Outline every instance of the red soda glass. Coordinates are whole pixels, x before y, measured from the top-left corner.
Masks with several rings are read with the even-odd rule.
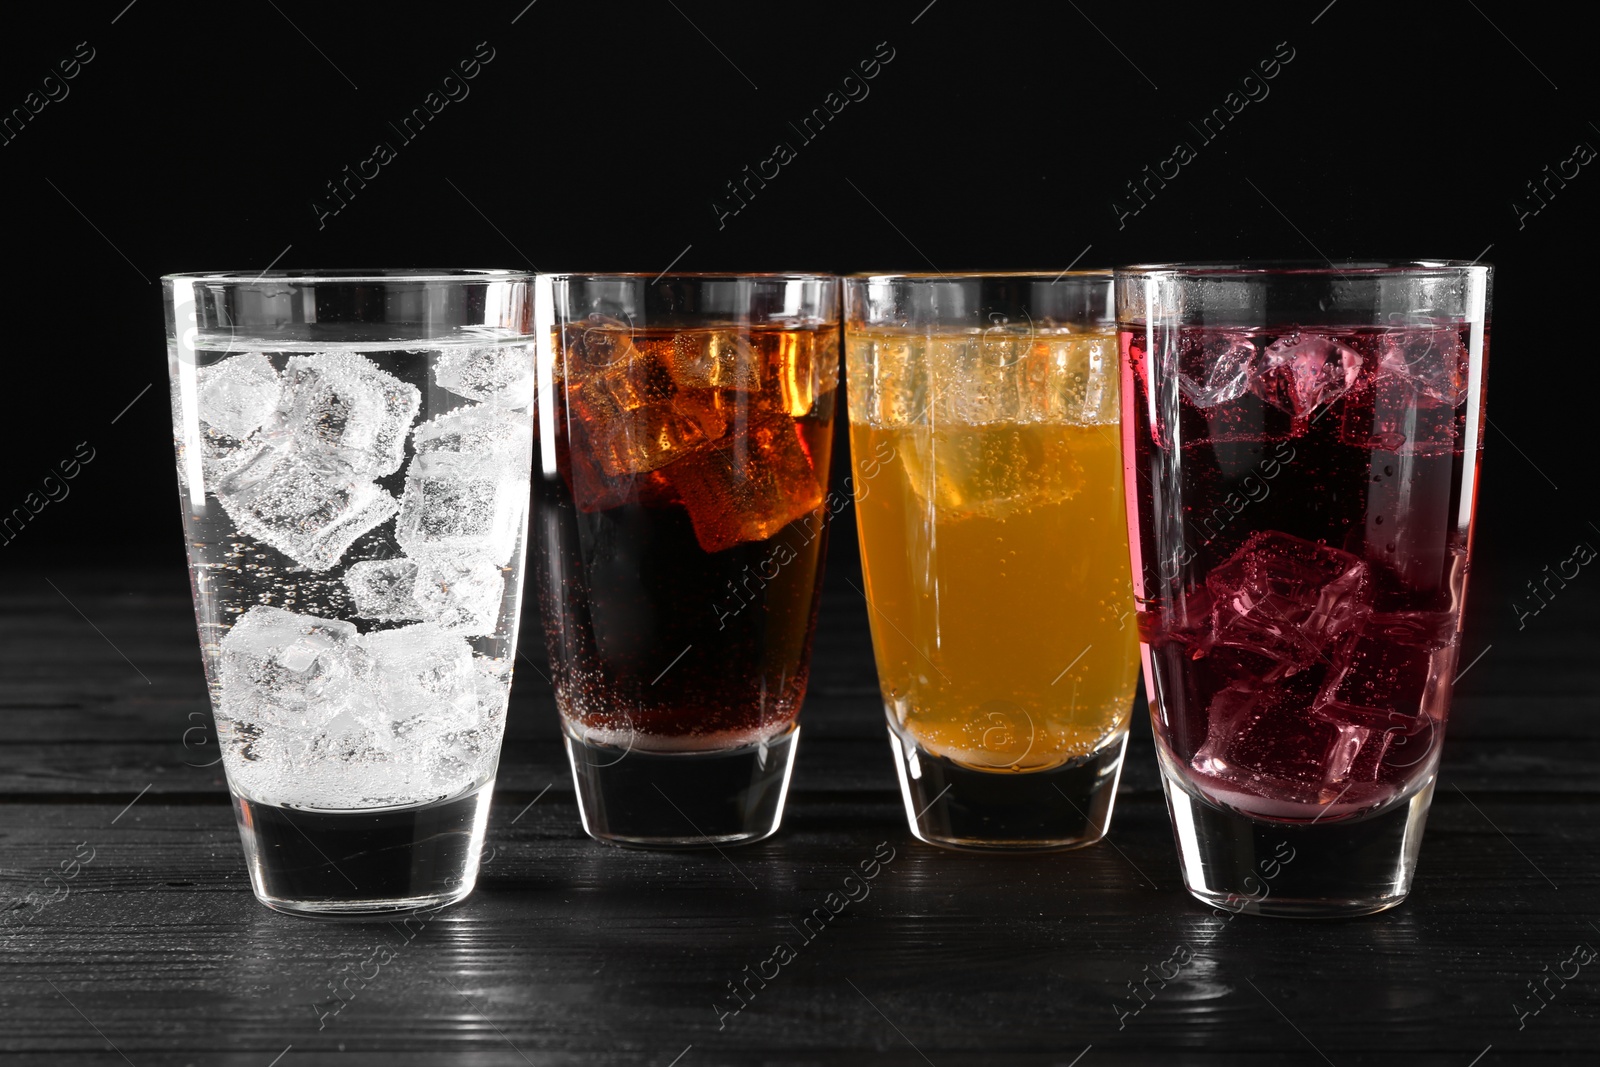
[[[1234,911],[1281,915],[1362,914],[1395,906],[1408,894],[1433,787],[1458,659],[1480,449],[1492,271],[1488,266],[1448,262],[1261,266],[1155,265],[1119,270],[1117,301],[1130,542],[1145,675],[1162,772],[1187,887],[1198,898]]]

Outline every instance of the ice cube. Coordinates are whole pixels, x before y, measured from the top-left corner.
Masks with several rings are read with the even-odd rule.
[[[333,567],[353,542],[395,514],[398,506],[391,495],[371,482],[360,481],[310,465],[298,456],[267,448],[221,482],[216,491],[221,505],[241,533],[256,538],[316,572]]]
[[[258,606],[240,621],[223,641],[223,701],[217,722],[232,785],[264,802],[334,809],[420,803],[457,793],[492,776],[503,722],[509,670],[502,664],[479,665],[465,639],[426,623],[358,637],[351,625]],[[314,719],[301,713],[302,705],[317,709]]]
[[[1016,339],[1006,335],[974,335],[947,337],[935,336],[927,339],[926,356],[934,383],[935,421],[975,426],[1017,422],[1022,410],[1022,395],[1017,365],[1021,359],[1010,347]]]
[[[351,707],[364,657],[356,639],[356,627],[347,622],[297,614],[283,609],[257,605],[237,619],[220,644],[220,681],[222,714],[241,724],[252,724],[259,730],[288,731],[291,737],[322,726]]]
[[[509,660],[479,656],[474,658],[474,665],[479,713],[477,722],[479,726],[499,720],[503,722],[507,708],[512,678],[512,665]],[[497,735],[493,742],[497,748],[499,740]]]
[[[212,493],[231,474],[243,468],[259,456],[265,446],[264,431],[258,431],[243,439],[236,438],[215,429],[202,425],[198,443],[204,481]]]
[[[471,725],[445,733],[438,741],[430,768],[433,779],[453,792],[494,777],[504,728],[511,677],[510,663],[478,656],[474,661],[474,673],[478,702],[477,717]]]
[[[1205,644],[1206,654],[1222,660],[1234,659],[1243,670],[1268,683],[1297,673],[1318,661],[1329,663],[1334,643],[1350,632],[1367,612],[1368,570],[1365,562],[1350,553],[1276,531],[1257,531],[1229,559],[1212,570],[1205,581],[1212,598],[1211,633]],[[1224,662],[1218,667],[1225,675],[1238,676]]]
[[[636,341],[636,345],[658,358],[666,366],[680,389],[725,389],[749,392],[759,389],[763,383],[760,358],[747,339],[734,330],[682,330],[658,345]]]
[[[645,473],[662,468],[725,433],[727,423],[722,404],[713,390],[679,392],[669,371],[658,361],[636,352],[634,357],[603,368],[572,389],[572,405],[583,422],[585,434],[603,471],[610,476]]]
[[[1114,342],[1102,337],[1075,334],[1036,337],[1014,372],[1022,382],[1020,422],[1078,425],[1115,424],[1119,419],[1117,371]]]
[[[469,406],[448,412],[418,425],[412,434],[413,448],[417,453],[440,452],[499,457],[515,463],[526,463],[532,439],[532,426],[527,414],[499,406],[486,404]]]
[[[670,370],[659,360],[630,347],[628,357],[598,370],[583,382],[578,397],[587,414],[595,416],[636,410],[643,407],[670,402],[677,392],[676,384]]]
[[[708,439],[699,420],[687,418],[669,404],[652,405],[618,415],[614,419],[589,425],[588,435],[602,470],[612,477],[644,474],[661,468],[683,457]]]
[[[852,416],[867,425],[882,428],[902,428],[922,422],[930,402],[931,389],[928,366],[922,356],[921,338],[856,336],[850,339],[846,371],[850,378]]]
[[[595,313],[581,320],[566,324],[560,331],[561,358],[555,361],[555,375],[557,380],[576,382],[583,380],[596,370],[630,360],[636,356],[632,341],[633,331],[627,322]]]
[[[307,463],[364,478],[384,477],[398,470],[404,459],[404,441],[422,400],[417,388],[376,367],[368,358],[352,352],[332,351],[290,358],[285,370],[283,445],[300,453]]]
[[[1248,796],[1265,800],[1266,806],[1252,800],[1246,805],[1263,814],[1293,814],[1288,810],[1263,810],[1280,805],[1328,805],[1342,797],[1356,804],[1366,799],[1390,737],[1379,722],[1333,721],[1310,713],[1308,696],[1298,688],[1272,685],[1255,688],[1230,687],[1217,693],[1208,710],[1208,736],[1191,763],[1198,772],[1240,788]]]
[[[478,719],[478,703],[472,649],[463,636],[446,633],[435,624],[426,622],[365,635],[360,642],[371,658],[371,670],[367,677],[374,693],[376,720],[390,725],[400,748],[420,744],[446,733],[472,726]]]
[[[270,360],[260,352],[244,352],[197,370],[197,402],[200,422],[231,439],[246,439],[274,416],[280,400],[282,383]]]
[[[806,515],[822,504],[823,486],[799,437],[797,425],[787,417],[753,415],[746,434],[727,437],[697,451],[665,470],[688,510],[699,545],[710,554],[744,542],[764,540],[789,523]]]
[[[385,621],[407,621],[423,619],[416,597],[418,562],[404,558],[385,560],[369,560],[351,564],[345,572],[344,581],[355,602],[355,613],[364,618]]]
[[[447,350],[438,356],[434,366],[434,380],[442,388],[469,399],[495,403],[513,408],[527,407],[531,404],[535,390],[534,347],[525,343],[476,348]]]
[[[958,425],[942,428],[922,427],[899,436],[895,445],[912,488],[922,503],[938,513],[941,520],[978,516],[999,521],[1023,511],[1073,499],[1085,486],[1085,472],[1071,440],[1063,434],[1039,434],[1022,425],[998,425],[979,427]]]
[[[663,507],[682,503],[671,482],[660,469],[637,475],[631,474],[609,475],[602,469],[600,461],[581,424],[575,420],[568,428],[570,436],[562,441],[562,473],[578,509],[585,513],[596,513],[635,502],[647,507]]]
[[[415,560],[407,558],[363,561],[351,565],[345,573],[345,583],[356,602],[356,611],[361,617],[383,621],[425,621],[437,624],[441,630],[468,635],[489,635],[497,629],[504,590],[503,573],[492,561],[470,554],[455,555],[430,552]]]
[[[1462,343],[1459,328],[1407,328],[1384,334],[1379,343],[1378,362],[1381,373],[1402,378],[1429,397],[1451,408],[1458,406],[1466,396],[1469,380],[1468,352]]]
[[[1413,733],[1425,727],[1424,716],[1442,719],[1446,711],[1450,668],[1454,661],[1455,616],[1448,612],[1399,612],[1371,614],[1364,622],[1360,631],[1335,657],[1335,667],[1318,696],[1317,713],[1337,722],[1354,717]]]
[[[527,479],[483,457],[443,452],[416,454],[408,465],[395,538],[409,556],[420,556],[433,551],[480,553],[499,566],[508,563],[517,545],[529,491]]]
[[[1241,336],[1225,336],[1186,348],[1180,353],[1178,379],[1180,392],[1196,406],[1203,409],[1234,401],[1249,389],[1257,364],[1256,348],[1249,339]]]
[[[506,579],[500,567],[489,559],[472,554],[447,554],[429,553],[419,560],[413,588],[413,598],[419,618],[432,622],[445,632],[481,636],[494,634],[498,629]]]
[[[1356,384],[1364,361],[1361,355],[1341,341],[1321,335],[1296,332],[1280,337],[1266,348],[1250,386],[1263,400],[1301,420],[1311,418],[1318,409],[1330,405]]]
[[[1067,377],[1067,400],[1066,421],[1073,425],[1117,425],[1120,420],[1120,377],[1116,342],[1111,337],[1073,338],[1051,345],[1052,350],[1065,349],[1057,358]]]

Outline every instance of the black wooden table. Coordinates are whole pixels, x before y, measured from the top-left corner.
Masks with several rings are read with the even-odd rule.
[[[1182,893],[1142,706],[1113,830],[1104,844],[1074,853],[1005,857],[940,851],[909,839],[886,745],[860,597],[830,577],[797,771],[782,834],[757,846],[720,852],[654,853],[599,846],[581,833],[548,688],[534,668],[520,666],[479,889],[466,903],[408,925],[315,923],[272,913],[252,898],[212,736],[183,571],[13,572],[0,590],[0,659],[0,1060],[84,1064],[548,1064],[961,1063],[1478,1064],[1600,1061],[1600,963],[1577,964],[1600,939],[1600,810],[1594,778],[1600,630],[1580,609],[1495,642],[1462,678],[1413,899],[1387,915],[1331,923],[1218,917]],[[870,889],[807,939],[803,921],[874,854],[888,858]],[[1498,630],[1469,621],[1506,608],[1483,602],[1469,618],[1464,663]],[[795,953],[771,980],[750,980],[782,942]],[[1175,956],[1194,957],[1164,983]]]

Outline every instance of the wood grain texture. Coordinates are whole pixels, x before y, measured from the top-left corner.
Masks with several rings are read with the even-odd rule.
[[[527,636],[481,880],[474,897],[420,925],[310,923],[270,913],[252,898],[220,774],[213,746],[183,731],[204,721],[205,696],[182,573],[90,572],[15,577],[0,597],[5,692],[0,695],[0,1051],[7,1062],[114,1064],[414,1064],[799,1064],[1082,1064],[1472,1064],[1592,1062],[1600,1024],[1600,977],[1585,969],[1521,1027],[1511,1004],[1535,1005],[1526,985],[1558,968],[1579,941],[1600,941],[1600,842],[1593,623],[1550,625],[1530,634],[1491,634],[1493,647],[1462,681],[1413,899],[1382,917],[1330,923],[1221,919],[1183,894],[1142,710],[1109,842],[1077,853],[1006,857],[944,852],[910,841],[886,749],[860,597],[836,580],[826,598],[802,746],[783,833],[747,849],[671,854],[602,847],[581,834],[534,633]],[[809,938],[796,929],[882,841],[896,851],[866,896]],[[1130,988],[1181,944],[1196,958],[1133,1016]],[[727,984],[744,980],[785,941],[797,955],[737,1013]],[[94,858],[68,879],[62,868],[91,849]]]

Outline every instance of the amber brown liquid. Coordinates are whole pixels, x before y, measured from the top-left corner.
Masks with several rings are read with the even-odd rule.
[[[644,751],[700,751],[754,743],[784,732],[796,717],[805,691],[827,531],[826,492],[838,367],[837,329],[631,330],[620,323],[571,324],[558,336],[554,424],[540,434],[554,442],[556,473],[534,472],[533,547],[556,697],[570,731],[590,743]]]

